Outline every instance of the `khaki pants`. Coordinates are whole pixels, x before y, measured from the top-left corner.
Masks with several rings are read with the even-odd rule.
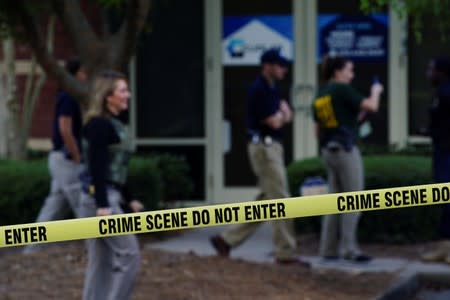
[[[130,299],[138,270],[140,261],[140,253],[137,239],[135,235],[123,235],[106,238],[87,239],[88,259],[88,265],[85,278],[83,296],[83,300],[123,300]],[[80,213],[82,217],[91,217],[96,215],[96,204],[94,199],[89,195],[83,192],[81,198]],[[108,198],[113,214],[118,214],[123,213],[120,204],[121,196],[119,192],[113,189],[108,189]]]
[[[248,143],[248,152],[252,168],[258,180],[261,193],[256,200],[269,199],[277,199],[289,197],[286,171],[284,166],[283,149],[282,145],[276,142],[270,145],[265,145],[261,143],[256,144]],[[286,220],[272,221],[273,227],[273,241],[275,248],[275,256],[280,259],[293,258],[296,254],[296,241],[294,232],[292,218]],[[236,247],[247,239],[250,235],[254,233],[261,223],[255,222],[253,223],[245,223],[232,226],[222,234],[223,239],[232,247]]]
[[[80,166],[65,157],[63,152],[59,151],[53,151],[49,153],[48,166],[51,177],[51,184],[50,193],[45,200],[43,205],[35,222],[42,222],[63,219],[72,210],[75,216],[77,217],[79,213],[79,199],[81,192],[81,184],[79,179],[80,171]],[[30,253],[46,246],[45,245],[35,244],[33,245],[29,245],[24,248],[24,253]]]
[[[322,225],[320,247],[320,256],[333,256],[350,257],[361,253],[357,241],[357,228],[361,212],[343,214],[327,215],[322,218]],[[329,185],[331,193],[358,191],[364,189],[364,179],[362,159],[359,150],[355,145],[350,152],[346,152],[343,148],[339,146],[338,150],[332,151],[325,148],[322,151],[322,156],[327,168]]]

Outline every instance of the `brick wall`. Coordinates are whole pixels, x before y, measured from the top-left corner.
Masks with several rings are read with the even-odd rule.
[[[55,103],[58,86],[56,80],[48,76],[42,89],[34,112],[31,133],[31,138],[37,138],[41,139],[50,138],[52,130],[52,121],[54,113]],[[75,50],[71,41],[68,37],[59,19],[55,24],[54,53],[55,57],[62,62],[66,59],[75,55]],[[21,100],[23,95],[27,73],[30,67],[31,52],[29,47],[23,44],[16,47],[16,58],[18,63],[22,66],[18,72],[18,89]],[[82,6],[95,30],[100,28],[99,8],[87,4],[89,0],[82,0]]]

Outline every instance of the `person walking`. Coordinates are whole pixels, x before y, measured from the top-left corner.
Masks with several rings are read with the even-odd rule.
[[[130,94],[125,76],[115,71],[102,71],[94,80],[90,105],[85,115],[83,131],[83,151],[86,162],[82,174],[83,191],[80,202],[80,217],[105,216],[123,213],[122,205],[127,204],[133,212],[139,212],[143,207],[138,200],[132,200],[130,192],[126,184],[129,157],[132,149],[127,129],[118,118],[120,113],[128,109],[128,101]],[[105,238],[91,239],[87,240],[88,264],[84,283],[83,300],[125,300],[130,298],[140,263],[140,251],[136,235],[123,235]]]
[[[367,112],[378,112],[380,95],[384,87],[379,83],[373,83],[369,97],[364,97],[350,85],[354,75],[353,64],[351,60],[339,56],[333,57],[325,56],[322,65],[322,70],[326,85],[319,90],[312,106],[314,116],[316,132],[319,142],[321,155],[327,169],[330,192],[334,193],[364,190],[364,175],[361,155],[356,143],[358,132],[358,120]],[[358,262],[370,261],[371,257],[363,253],[360,249],[357,242],[357,227],[360,217],[360,212],[354,213],[328,215],[323,217],[320,244],[320,255],[325,259],[335,259],[342,258]]]
[[[450,138],[447,136],[450,131],[450,58],[447,56],[439,56],[434,58],[429,62],[426,74],[429,81],[435,90],[432,102],[430,108],[430,120],[429,133],[432,139],[433,153],[432,160],[433,180],[437,183],[446,183],[450,182]],[[442,209],[441,221],[439,228],[439,232],[441,239],[435,249],[422,255],[422,259],[429,262],[436,261],[443,261],[450,264],[450,204],[441,205]]]
[[[79,180],[81,156],[80,150],[81,140],[82,118],[79,104],[74,98],[64,91],[58,92],[53,122],[52,142],[53,146],[48,158],[48,165],[51,177],[51,182],[50,193],[45,200],[36,220],[36,222],[43,222],[65,218],[71,209],[76,217],[78,214],[79,198],[81,191],[81,185]],[[65,65],[66,70],[78,80],[82,82],[86,82],[87,76],[78,58],[70,58]],[[24,253],[31,253],[43,247],[42,245],[37,244],[29,245],[24,248]]]
[[[278,90],[276,83],[284,78],[287,72],[288,60],[280,54],[278,49],[269,49],[261,55],[261,74],[252,84],[249,91],[247,103],[247,127],[249,140],[248,145],[248,154],[253,171],[257,178],[261,192],[256,200],[284,198],[289,197],[286,170],[284,164],[282,128],[292,120],[292,112],[286,100],[282,99]],[[292,220],[273,221],[273,235],[274,251],[276,262],[281,264],[294,263],[302,263],[297,257],[296,241]],[[222,256],[229,256],[231,250],[242,243],[255,232],[261,223],[245,223],[233,226],[219,235],[213,236],[210,241],[218,254]]]

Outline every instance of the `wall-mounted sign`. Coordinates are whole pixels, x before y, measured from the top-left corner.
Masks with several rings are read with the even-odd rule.
[[[388,18],[387,14],[359,15],[323,14],[318,16],[318,57],[319,61],[325,54],[333,54],[348,57],[355,61],[376,62],[387,60],[388,38]]]
[[[228,66],[245,65],[260,65],[260,55],[267,49],[272,48],[279,48],[282,54],[289,59],[293,59],[293,47],[292,38],[293,34],[292,30],[293,26],[292,16],[281,16],[225,16],[223,19],[223,38],[222,42],[223,64]]]

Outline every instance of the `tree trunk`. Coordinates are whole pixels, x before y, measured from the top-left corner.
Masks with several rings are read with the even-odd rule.
[[[85,67],[89,72],[91,76],[103,69],[120,69],[126,66],[135,50],[139,34],[144,27],[150,7],[151,0],[131,0],[127,2],[125,16],[120,28],[116,33],[99,38],[92,28],[82,10],[78,1],[53,0],[52,4],[63,23]],[[34,106],[45,77],[41,77],[35,84],[34,74],[29,74],[26,96],[24,100],[24,109],[21,108],[17,98],[17,93],[15,67],[15,53],[13,38],[3,40],[3,45],[5,57],[5,82],[3,91],[6,96],[2,98],[0,105],[6,105],[6,109],[2,110],[4,114],[0,120],[5,120],[5,123],[0,124],[0,133],[4,138],[0,137],[0,156],[4,152],[10,157],[18,159],[26,159],[26,145],[29,134]],[[48,45],[49,41],[45,42],[45,35],[40,28],[37,16],[30,12],[27,8],[25,0],[15,0],[13,6],[17,13],[26,42],[31,46],[34,55],[45,73],[49,74],[58,82],[59,86],[80,101],[83,106],[88,103],[89,93],[89,85],[78,81],[60,66]],[[50,27],[54,25],[49,25],[49,31],[48,36],[53,36]]]
[[[7,157],[19,160],[23,160],[27,159],[27,144],[29,136],[34,112],[38,97],[46,79],[46,74],[42,71],[38,76],[38,64],[35,56],[32,57],[30,69],[27,79],[21,107],[17,92],[17,88],[15,62],[15,47],[13,38],[7,38],[3,40],[4,65],[3,76],[0,76],[0,157]],[[55,17],[53,16],[49,19],[47,38],[47,45],[49,53],[52,53],[53,48]]]
[[[24,149],[26,149],[28,140],[30,136],[31,127],[33,118],[33,116],[38,99],[43,86],[47,78],[45,71],[43,70],[38,74],[38,70],[39,66],[35,55],[32,56],[30,74],[28,75],[25,93],[23,102],[22,121],[21,126],[23,134],[22,135],[22,145]],[[47,31],[47,46],[49,53],[53,52],[55,24],[56,19],[55,16],[51,16],[49,20]]]
[[[20,117],[21,111],[17,96],[17,87],[15,63],[15,49],[14,40],[10,37],[3,40],[3,46],[5,73],[5,102],[6,106],[5,115],[5,127],[7,134],[6,138],[7,152],[7,157],[22,160],[26,158],[26,147],[24,147],[22,126]]]
[[[6,96],[4,72],[3,71],[4,70],[0,69],[0,158],[3,158],[8,156],[8,144],[7,140],[8,136],[7,123],[7,113]]]
[[[56,13],[63,24],[69,37],[74,44],[76,52],[91,78],[99,71],[105,69],[122,70],[129,62],[135,50],[139,35],[144,28],[151,5],[152,0],[132,0],[126,1],[124,19],[118,31],[101,37],[96,34],[81,7],[79,1],[55,0],[51,1]],[[44,41],[43,34],[36,15],[27,10],[25,0],[15,0],[17,13],[27,42],[32,49],[40,65],[48,75],[57,81],[60,88],[72,95],[84,105],[89,101],[89,84],[85,84],[78,81],[61,67],[55,57],[49,53]]]

